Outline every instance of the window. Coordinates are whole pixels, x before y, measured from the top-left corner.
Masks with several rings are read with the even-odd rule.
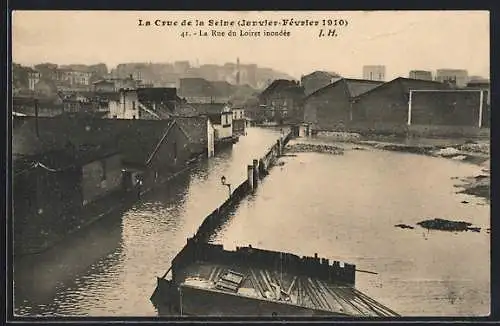
[[[133,115],[133,119],[136,119],[136,115]]]
[[[136,109],[135,101],[132,101],[132,106],[133,110],[137,110]]]

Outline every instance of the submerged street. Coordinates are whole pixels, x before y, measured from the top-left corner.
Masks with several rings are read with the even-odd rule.
[[[456,193],[456,179],[478,174],[479,166],[445,159],[371,149],[353,150],[351,145],[345,143],[345,155],[305,153],[280,158],[283,165],[276,165],[258,187],[256,193],[243,201],[229,221],[213,240],[231,250],[239,244],[306,255],[317,253],[321,256],[356,264],[359,269],[372,271],[379,274],[357,274],[356,287],[403,315],[488,315],[490,302],[489,283],[490,235],[484,231],[489,227],[489,204],[478,198]],[[246,179],[246,166],[255,158],[261,157],[280,135],[279,130],[251,128],[234,147],[196,166],[162,188],[148,194],[126,212],[97,222],[93,226],[43,254],[15,262],[15,313],[22,315],[152,316],[158,315],[149,298],[156,285],[156,277],[164,274],[171,260],[210,212],[227,198],[227,188],[220,183],[221,175],[235,187]],[[427,231],[417,226],[409,230],[393,227],[400,223],[414,225],[419,221],[437,217],[468,221],[481,228],[481,233]]]

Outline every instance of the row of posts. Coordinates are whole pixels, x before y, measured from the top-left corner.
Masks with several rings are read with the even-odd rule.
[[[252,191],[256,189],[258,185],[258,181],[260,178],[260,173],[259,164],[263,164],[262,159],[259,163],[259,160],[255,159],[254,159],[252,163],[252,165],[248,165],[247,168],[247,177],[249,188]],[[276,157],[282,156],[283,152],[283,138],[282,136],[277,140],[276,145]]]

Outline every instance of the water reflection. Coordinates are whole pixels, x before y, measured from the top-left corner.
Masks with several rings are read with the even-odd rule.
[[[229,183],[240,184],[246,177],[246,166],[255,158],[262,156],[278,137],[280,131],[251,128],[246,137],[241,137],[239,142],[211,159],[201,163],[164,186],[146,195],[130,209],[120,215],[97,222],[89,229],[82,232],[81,236],[51,250],[49,254],[16,262],[15,273],[16,284],[15,295],[16,314],[25,315],[147,316],[156,316],[157,312],[149,299],[156,285],[156,276],[160,276],[168,269],[170,261],[185,243],[186,239],[194,234],[204,218],[227,198],[227,188],[220,185],[220,176],[225,175]]]

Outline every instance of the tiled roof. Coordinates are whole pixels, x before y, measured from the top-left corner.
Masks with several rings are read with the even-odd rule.
[[[175,120],[185,132],[189,137],[191,141],[198,143],[205,143],[207,140],[207,132],[206,127],[207,121],[207,117],[198,116],[196,117],[176,117]]]

